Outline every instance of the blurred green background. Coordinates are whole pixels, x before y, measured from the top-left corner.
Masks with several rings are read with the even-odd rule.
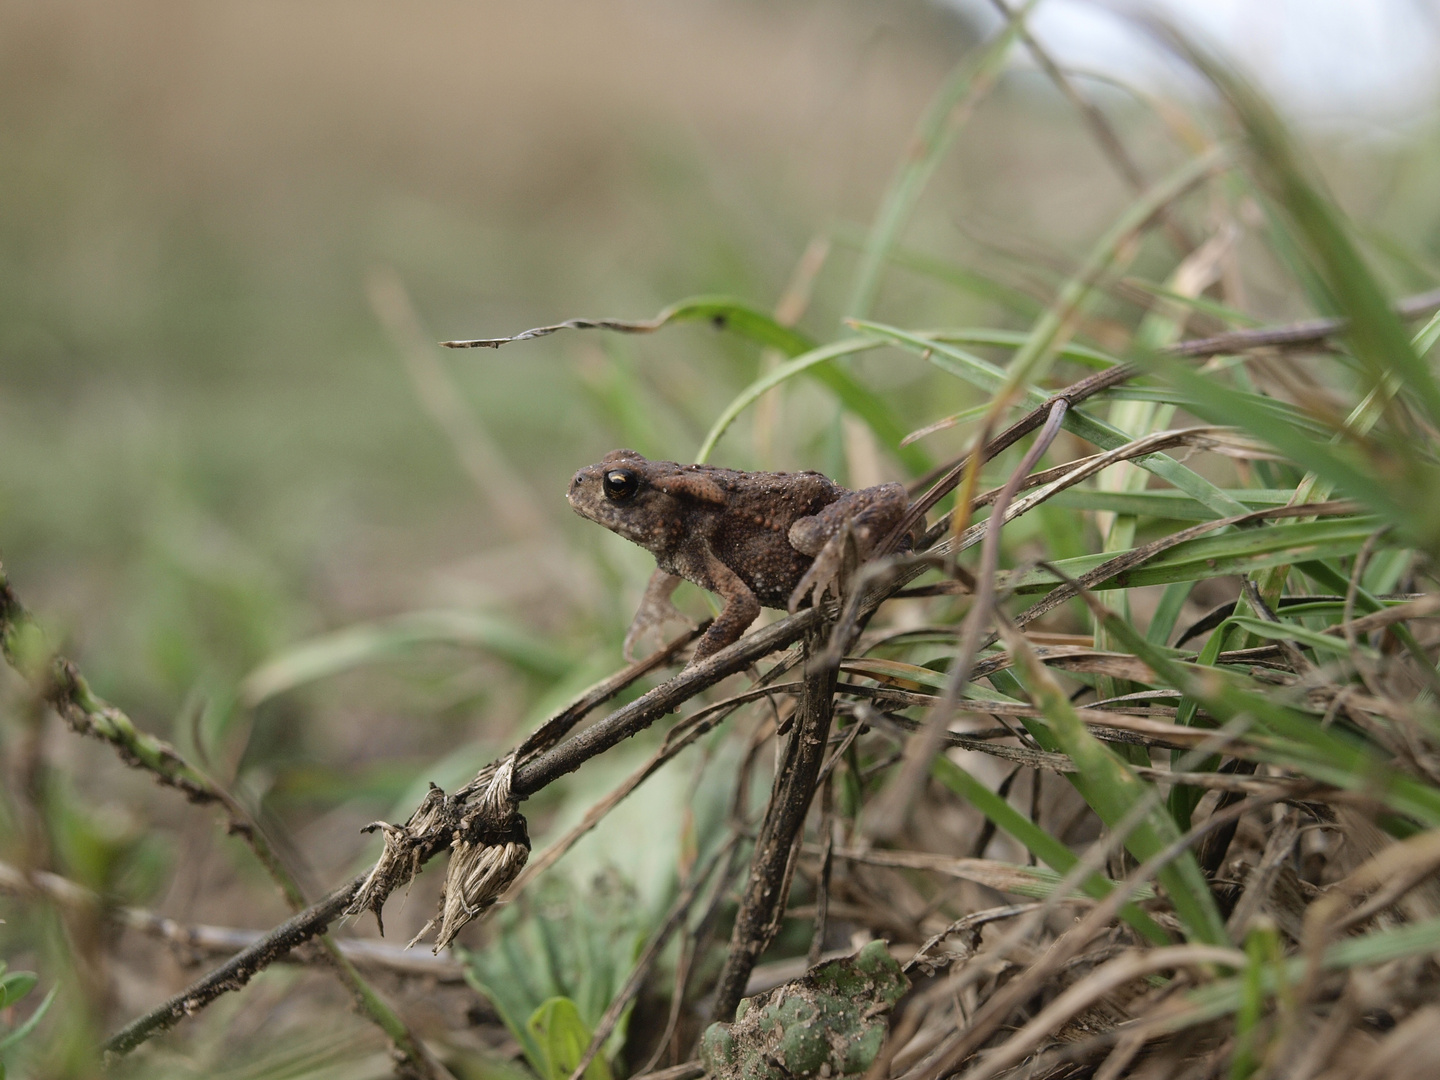
[[[435,340],[500,335],[578,315],[643,318],[684,295],[725,292],[773,308],[808,251],[830,242],[801,325],[828,339],[843,312],[862,235],[929,99],[980,31],[974,14],[916,2],[501,3],[129,3],[9,0],[0,6],[0,555],[14,588],[106,697],[195,757],[262,811],[318,891],[352,868],[368,844],[358,826],[397,812],[429,778],[448,785],[506,746],[550,704],[612,667],[651,559],[570,514],[562,498],[570,473],[618,445],[685,461],[719,411],[765,362],[758,349],[699,325],[640,339],[566,333],[493,351],[444,352]],[[899,325],[1024,326],[994,294],[1044,299],[1134,196],[1041,72],[1010,71],[936,174],[904,240],[908,250],[985,277],[962,288],[900,266],[886,277],[876,314]],[[58,852],[68,874],[186,919],[256,926],[284,916],[279,899],[213,823],[52,725],[53,797],[93,821],[98,856]],[[1363,227],[1373,260],[1399,293],[1429,285],[1440,262],[1440,127],[1430,113],[1313,135],[1332,190]],[[716,462],[737,467],[820,468],[853,485],[908,478],[895,457],[846,426],[825,391],[791,386],[783,426],[746,418],[721,442]],[[241,680],[302,641],[379,619],[370,662],[246,706]],[[915,427],[980,400],[895,351],[860,357],[851,369]],[[1187,118],[1089,82],[1151,179],[1190,156]],[[1247,311],[1274,320],[1304,314],[1278,267],[1259,255],[1246,266]],[[625,768],[617,763],[576,779],[570,809],[539,799],[541,832],[575,815]],[[480,616],[461,633],[384,621],[443,608]],[[638,828],[683,800],[684,776],[669,776],[636,812]],[[938,462],[965,446],[965,427],[920,444]],[[428,915],[428,894],[394,917],[400,939]],[[119,989],[122,1012],[154,999],[153,985]],[[619,826],[596,863],[629,847]],[[23,712],[23,694],[7,674],[8,708]]]

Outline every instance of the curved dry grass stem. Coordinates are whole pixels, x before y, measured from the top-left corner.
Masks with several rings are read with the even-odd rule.
[[[1246,957],[1242,950],[1204,945],[1182,945],[1129,953],[1106,964],[1089,976],[1067,988],[1018,1031],[984,1057],[978,1065],[960,1074],[961,1080],[988,1080],[1020,1062],[1046,1038],[1083,1010],[1124,986],[1149,974],[1176,969],[1219,967],[1237,971],[1245,965]]]
[[[931,715],[921,735],[907,744],[900,772],[871,807],[865,819],[864,831],[871,840],[888,839],[898,834],[942,744],[972,670],[983,630],[991,617],[998,566],[1000,533],[1007,519],[1010,501],[1058,434],[1070,403],[1063,396],[1052,403],[1041,431],[996,499],[990,519],[986,522],[979,569],[976,575],[977,590],[960,632],[957,653],[949,672],[944,695]]]

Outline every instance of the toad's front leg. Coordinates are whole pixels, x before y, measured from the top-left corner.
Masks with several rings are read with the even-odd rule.
[[[696,623],[672,604],[671,597],[683,579],[657,568],[649,580],[640,604],[626,633],[622,650],[625,661],[634,663],[636,659],[636,647],[642,638],[651,633],[660,640],[660,628],[664,622],[675,620],[681,621],[694,630]]]
[[[790,528],[788,538],[791,546],[803,554],[814,556],[814,561],[789,597],[788,608],[792,615],[809,595],[815,604],[830,590],[838,597],[847,541],[853,540],[859,560],[863,562],[900,521],[908,508],[908,496],[902,484],[889,483],[848,493],[825,507],[817,514],[799,519]]]
[[[724,608],[698,642],[687,668],[693,667],[717,652],[735,642],[759,615],[761,605],[752,591],[738,575],[707,549],[703,556],[708,588],[720,595],[724,602]]]

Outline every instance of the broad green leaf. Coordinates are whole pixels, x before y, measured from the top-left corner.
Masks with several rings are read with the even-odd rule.
[[[547,999],[527,1020],[527,1027],[539,1047],[546,1067],[541,1080],[567,1080],[579,1064],[591,1041],[592,1033],[582,1020],[575,1002],[563,996]],[[611,1080],[611,1072],[602,1054],[597,1054],[584,1073],[585,1080]]]
[[[38,981],[38,974],[27,971],[15,971],[0,976],[0,1009],[7,1008],[24,998],[34,987]]]

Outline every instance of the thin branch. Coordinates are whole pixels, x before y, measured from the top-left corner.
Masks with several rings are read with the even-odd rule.
[[[518,896],[534,878],[554,864],[638,787],[696,741],[712,730],[742,704],[777,693],[792,693],[800,688],[799,682],[758,687],[714,704],[689,716],[668,731],[663,745],[647,760],[609,793],[589,808],[580,822],[529,863],[507,890],[507,897]],[[767,674],[766,678],[778,672],[778,668]]]
[[[588,760],[640,732],[706,688],[744,670],[771,653],[794,644],[823,618],[824,608],[807,608],[750,634],[657,687],[534,760],[517,768],[511,790],[517,799],[527,799],[562,776],[577,769]]]
[[[365,880],[365,874],[359,876],[272,930],[253,946],[242,951],[225,964],[208,973],[185,990],[133,1021],[106,1041],[103,1047],[107,1059],[128,1053],[149,1039],[202,1009],[221,994],[243,988],[254,975],[288,955],[292,950],[326,931],[332,922],[339,918]]]
[[[1341,334],[1347,329],[1348,321],[1338,318],[1321,318],[1268,327],[1261,327],[1229,332],[1204,338],[1182,341],[1162,351],[1167,355],[1196,358],[1238,353],[1261,348],[1278,348],[1314,345]],[[1402,299],[1392,306],[1395,314],[1406,321],[1421,318],[1440,308],[1440,288]]]

